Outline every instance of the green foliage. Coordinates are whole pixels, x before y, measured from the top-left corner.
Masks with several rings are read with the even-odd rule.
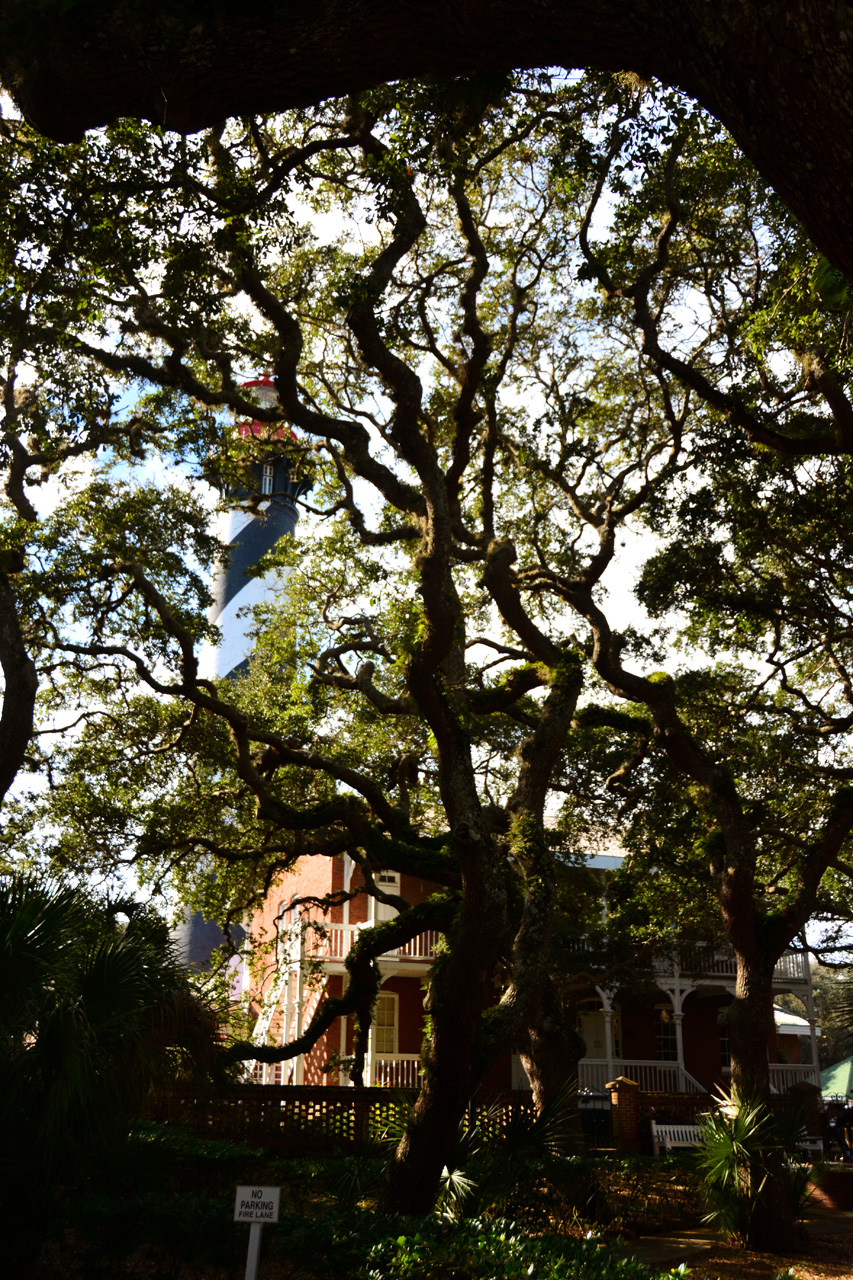
[[[716,1109],[697,1118],[703,1139],[694,1156],[703,1175],[709,1212],[707,1220],[713,1222],[729,1237],[748,1248],[751,1242],[751,1229],[754,1216],[779,1185],[778,1172],[782,1174],[781,1185],[795,1215],[800,1212],[808,1196],[813,1170],[795,1146],[804,1129],[798,1116],[782,1113],[775,1116],[763,1101],[752,1101],[733,1090]]]
[[[26,574],[4,606],[20,620],[44,690],[43,717],[63,727],[25,760],[41,779],[10,812],[4,847],[59,866],[114,875],[128,862],[153,894],[165,887],[217,920],[247,916],[302,858],[351,854],[364,873],[354,892],[372,893],[381,867],[421,876],[448,891],[359,942],[363,974],[389,936],[434,925],[447,946],[432,974],[431,1025],[467,998],[495,1053],[529,1020],[553,965],[547,946],[555,900],[568,904],[559,932],[564,961],[592,916],[589,884],[573,872],[582,838],[599,827],[626,832],[632,857],[612,887],[610,930],[647,949],[688,928],[710,941],[720,931],[714,900],[738,901],[744,932],[778,955],[814,909],[845,906],[846,873],[826,870],[844,850],[851,714],[849,384],[846,303],[789,217],[714,121],[674,92],[636,93],[610,77],[534,74],[396,86],[278,117],[236,121],[185,139],[127,122],[62,151],[15,122],[0,137],[0,253],[9,304],[0,309],[9,511],[2,544],[26,552]],[[313,484],[314,515],[299,546],[278,547],[263,567],[289,570],[286,599],[255,613],[256,647],[246,676],[220,685],[198,679],[195,646],[209,631],[202,571],[218,554],[204,518],[206,480],[251,511],[261,502],[250,470],[275,439]],[[639,532],[656,538],[636,591],[655,629],[634,626],[634,600],[617,575],[622,545]],[[281,404],[259,409],[240,386],[262,368],[273,371]],[[164,458],[195,497],[132,480]],[[68,489],[55,517],[40,517],[33,499],[42,484]],[[230,430],[232,417],[262,422],[261,436]],[[484,977],[473,995],[467,957],[476,952]],[[544,821],[567,796],[558,839]],[[700,647],[688,670],[679,667],[679,646]],[[732,896],[730,870],[750,892]]]
[[[215,1054],[216,1016],[206,1008],[171,951],[164,922],[129,907],[130,919],[123,929],[116,922],[117,909],[92,903],[82,893],[35,877],[10,876],[0,879],[0,966],[4,995],[0,1018],[0,1067],[3,1083],[0,1117],[3,1156],[0,1179],[6,1188],[23,1177],[41,1180],[46,1189],[87,1172],[124,1141],[129,1126],[152,1098],[181,1080],[198,1084],[217,1069]]]
[[[360,1165],[360,1177],[374,1187],[381,1178],[384,1160],[366,1157],[279,1158],[262,1151],[197,1136],[171,1125],[142,1124],[103,1162],[98,1180],[67,1192],[42,1223],[39,1258],[33,1259],[31,1234],[14,1211],[4,1223],[6,1256],[10,1266],[33,1266],[37,1280],[61,1270],[72,1280],[98,1280],[143,1266],[157,1280],[167,1280],[179,1272],[224,1265],[237,1272],[245,1257],[246,1231],[232,1222],[234,1186],[253,1180],[282,1187],[282,1220],[264,1231],[265,1266],[297,1268],[305,1276],[335,1274],[346,1280],[439,1274],[447,1270],[501,1280],[504,1275],[540,1273],[559,1279],[593,1276],[603,1280],[660,1280],[624,1258],[622,1251],[595,1235],[579,1240],[551,1230],[547,1218],[532,1220],[527,1207],[516,1221],[484,1216],[462,1220],[393,1218],[339,1200],[340,1181]],[[566,1192],[597,1178],[613,1190],[615,1200],[659,1169],[659,1162],[586,1162],[574,1157],[566,1175]],[[565,1213],[565,1224],[578,1225]]]
[[[816,1014],[820,1029],[818,1047],[820,1068],[828,1067],[853,1053],[853,983],[848,969],[832,970],[816,966],[811,970]],[[802,1009],[793,1009],[802,1016],[807,1012]]]
[[[510,1221],[469,1219],[451,1229],[419,1224],[418,1229],[378,1243],[371,1251],[363,1274],[367,1280],[427,1280],[447,1274],[448,1270],[483,1280],[500,1280],[504,1277],[526,1277],[533,1275],[562,1280],[648,1280],[649,1272],[645,1264],[624,1259],[595,1238],[575,1240],[545,1235],[531,1238],[525,1228]]]

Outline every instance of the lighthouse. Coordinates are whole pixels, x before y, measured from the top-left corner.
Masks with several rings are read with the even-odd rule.
[[[272,550],[281,537],[295,533],[298,517],[297,499],[311,488],[310,479],[296,477],[286,450],[287,430],[278,430],[271,440],[269,423],[243,422],[235,428],[243,440],[254,436],[268,441],[268,447],[250,467],[251,484],[226,488],[223,494],[231,502],[218,519],[218,536],[229,548],[227,559],[217,568],[211,587],[213,602],[207,617],[218,626],[221,638],[218,644],[204,643],[199,659],[199,676],[209,679],[236,676],[248,665],[253,606],[272,600],[286,589],[286,575],[277,569],[261,577],[246,576],[265,553]],[[178,922],[171,935],[182,962],[201,970],[209,967],[211,954],[226,940],[218,924],[204,919],[200,912],[191,912]],[[244,383],[240,388],[262,408],[277,408],[278,398],[274,383],[267,375]],[[232,994],[238,998],[242,987],[242,966],[235,958],[231,963],[233,969]],[[239,925],[231,929],[232,944],[239,945],[245,933]]]
[[[229,487],[224,494],[232,502],[220,518],[218,533],[229,549],[227,560],[216,573],[212,585],[213,602],[208,617],[221,630],[219,645],[204,645],[200,659],[200,675],[211,679],[238,674],[248,663],[253,607],[272,600],[286,588],[285,576],[279,569],[261,577],[247,576],[263,555],[269,552],[283,536],[294,534],[298,518],[296,500],[310,489],[310,480],[295,476],[286,448],[284,431],[279,431],[269,443],[270,447],[250,467],[252,487]],[[241,388],[263,408],[275,408],[279,404],[274,382],[267,375],[244,383]],[[269,424],[252,422],[239,424],[237,430],[242,438],[268,436]]]

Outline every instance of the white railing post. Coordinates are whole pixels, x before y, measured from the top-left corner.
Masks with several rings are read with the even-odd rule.
[[[363,1078],[367,1087],[375,1086],[376,1082],[375,1076],[377,1063],[375,1059],[373,1050],[374,1034],[374,1029],[371,1025],[364,1061]]]
[[[820,1078],[819,1055],[816,1028],[817,1023],[813,992],[810,985],[807,995],[807,1017],[809,1028],[813,1077],[814,1083],[820,1088]]]

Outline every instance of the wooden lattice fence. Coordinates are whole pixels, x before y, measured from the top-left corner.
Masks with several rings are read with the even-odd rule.
[[[179,1124],[204,1137],[221,1139],[282,1152],[356,1150],[398,1129],[417,1094],[380,1088],[292,1086],[242,1084],[224,1096],[212,1098],[175,1094],[151,1109],[149,1118]],[[532,1114],[532,1102],[528,1093],[484,1095],[468,1113],[468,1124],[475,1119],[491,1138],[496,1136],[517,1119]]]

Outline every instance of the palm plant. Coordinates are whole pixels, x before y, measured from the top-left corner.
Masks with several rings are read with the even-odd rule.
[[[696,1158],[704,1177],[705,1193],[709,1211],[705,1220],[716,1224],[725,1235],[749,1248],[752,1221],[758,1207],[781,1186],[794,1213],[799,1212],[806,1198],[813,1170],[810,1164],[804,1162],[796,1144],[804,1132],[800,1118],[789,1111],[775,1116],[763,1102],[741,1095],[733,1088],[731,1094],[722,1094],[721,1103],[715,1110],[698,1117],[703,1142],[697,1149]],[[780,1181],[772,1176],[780,1167],[783,1175]]]
[[[518,1198],[528,1201],[536,1186],[549,1183],[555,1177],[559,1182],[573,1165],[572,1153],[577,1151],[579,1140],[578,1116],[574,1086],[571,1082],[537,1113],[515,1112],[505,1124],[500,1107],[480,1109],[475,1125],[460,1128],[452,1155],[443,1171],[437,1207],[442,1215],[453,1220],[497,1206],[509,1209]]]
[[[215,1070],[217,1018],[193,990],[190,976],[175,958],[163,923],[136,911],[124,929],[116,923],[116,913],[95,906],[81,892],[35,876],[0,876],[0,1150],[0,1182],[26,1172],[57,1182],[79,1171],[117,1144],[153,1093],[190,1074]]]

